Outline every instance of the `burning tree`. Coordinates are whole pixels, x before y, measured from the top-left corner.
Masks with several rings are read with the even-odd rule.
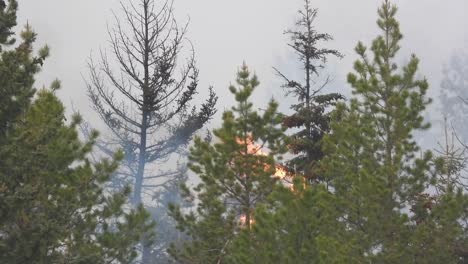
[[[300,130],[291,136],[290,149],[296,156],[288,162],[289,170],[299,173],[310,181],[319,181],[323,180],[315,171],[318,162],[324,155],[322,151],[321,138],[330,131],[330,107],[334,106],[336,102],[344,98],[340,93],[333,93],[323,94],[322,91],[329,83],[328,77],[320,83],[320,71],[325,65],[329,56],[335,56],[340,58],[343,56],[336,50],[318,47],[319,43],[332,40],[332,35],[317,32],[314,26],[314,23],[317,16],[317,9],[312,9],[311,5],[309,0],[305,0],[305,5],[303,10],[299,11],[300,16],[296,23],[296,28],[292,30],[288,30],[284,33],[290,36],[291,43],[289,45],[297,55],[302,67],[304,79],[300,81],[293,80],[289,78],[279,70],[275,69],[278,74],[285,82],[284,87],[287,93],[297,98],[298,103],[291,106],[294,113],[284,118],[284,124],[289,128],[297,128]]]
[[[264,263],[357,263],[347,256],[351,253],[352,241],[346,238],[347,232],[343,224],[336,220],[340,213],[336,209],[337,198],[321,184],[307,185],[302,177],[294,177],[294,191],[281,185],[277,186],[268,199],[272,202],[262,204],[255,209],[255,223],[250,230],[241,230],[240,234],[233,240],[226,263],[243,263],[247,264]]]
[[[284,142],[284,130],[281,126],[281,116],[277,112],[277,103],[272,100],[262,116],[253,110],[253,104],[248,100],[259,83],[256,76],[251,76],[245,64],[238,73],[237,83],[240,87],[230,86],[230,91],[234,94],[237,104],[231,111],[224,112],[222,127],[213,131],[218,143],[212,144],[199,138],[195,139],[195,144],[190,153],[190,169],[200,177],[201,183],[194,189],[199,203],[195,211],[185,215],[178,207],[172,206],[171,211],[178,224],[178,228],[192,239],[179,248],[173,247],[171,253],[177,260],[183,263],[211,263],[222,260],[228,250],[230,242],[240,227],[250,230],[253,221],[252,216],[255,207],[265,201],[277,182],[277,167],[275,162],[286,149]],[[261,150],[267,149],[268,153]]]

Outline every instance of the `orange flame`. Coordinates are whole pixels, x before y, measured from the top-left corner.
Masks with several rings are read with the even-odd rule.
[[[276,169],[274,176],[280,179],[284,179],[289,176],[289,175],[285,168],[279,165],[275,165]]]
[[[253,143],[252,139],[249,135],[245,140],[243,139],[238,139],[236,140],[238,144],[246,145],[247,147],[246,153],[242,153],[249,155],[268,156],[268,153],[263,151],[260,145]],[[282,184],[288,187],[293,191],[292,175],[288,173],[285,167],[280,165],[275,165],[275,171],[272,177],[279,179]],[[238,220],[242,228],[246,227],[247,218],[245,214],[241,214]],[[250,216],[250,223],[251,225],[255,223],[253,216]],[[269,166],[265,165],[265,170],[269,170]]]
[[[245,140],[243,139],[238,139],[236,140],[238,144],[246,144],[247,146],[247,153],[245,154],[253,155],[266,156],[269,154],[268,153],[262,150],[260,145],[256,144],[253,143],[251,136],[248,136]],[[279,165],[275,165],[275,171],[272,177],[278,178],[282,183],[283,184],[287,186],[291,189],[293,189],[293,184],[291,178],[293,177],[288,172],[284,166]],[[265,165],[265,170],[269,169],[268,165]]]
[[[241,225],[241,227],[245,227],[246,225],[246,220],[247,222],[246,218],[247,218],[245,214],[243,214],[239,217],[239,221]],[[252,216],[250,218],[250,225],[254,224],[255,222]]]

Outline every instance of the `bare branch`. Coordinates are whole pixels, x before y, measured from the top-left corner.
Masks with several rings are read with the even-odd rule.
[[[113,12],[114,26],[108,27],[109,47],[109,54],[101,50],[99,63],[95,64],[91,58],[88,63],[89,74],[87,84],[89,98],[95,110],[111,132],[112,144],[108,141],[102,143],[101,151],[108,155],[113,147],[119,146],[126,153],[120,178],[127,180],[132,177],[134,185],[134,203],[141,203],[142,188],[150,189],[156,185],[148,181],[165,178],[176,178],[176,173],[169,172],[158,175],[145,175],[145,165],[151,162],[164,161],[173,153],[178,152],[187,146],[193,134],[209,121],[216,111],[215,106],[217,98],[211,89],[209,97],[198,109],[190,104],[197,93],[199,72],[196,66],[195,53],[192,43],[185,38],[189,22],[179,25],[176,20],[173,11],[173,0],[160,1],[148,0],[129,1],[121,4],[121,13]],[[186,42],[189,47],[189,55],[185,60],[180,58]]]

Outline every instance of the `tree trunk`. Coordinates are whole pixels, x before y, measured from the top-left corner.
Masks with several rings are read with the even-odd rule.
[[[143,4],[144,12],[144,25],[145,29],[144,36],[144,54],[143,59],[144,77],[143,98],[142,121],[141,138],[138,173],[136,185],[135,190],[138,188],[139,193],[137,194],[139,197],[139,202],[141,202],[141,197],[142,185],[144,178],[144,170],[146,162],[146,146],[148,114],[147,111],[147,98],[149,91],[149,55],[151,52],[149,45],[149,25],[148,16],[150,11],[149,10],[148,2],[144,0]],[[145,241],[142,241],[142,264],[150,264],[151,248],[145,245]]]
[[[140,137],[139,155],[138,162],[138,169],[137,171],[135,183],[133,197],[133,203],[136,207],[137,206],[142,202],[142,197],[141,197],[145,166],[146,162],[146,129],[147,117],[146,113],[143,114],[142,123],[143,125],[141,130]]]

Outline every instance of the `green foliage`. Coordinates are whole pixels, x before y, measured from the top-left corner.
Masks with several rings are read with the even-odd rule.
[[[336,206],[337,201],[336,197],[327,191],[323,185],[306,185],[302,177],[296,177],[293,190],[280,186],[270,196],[271,203],[259,207],[255,212],[255,222],[251,232],[243,231],[233,244],[231,249],[232,253],[228,260],[229,263],[358,263],[350,257],[352,240],[346,238],[347,233],[343,225],[336,221],[339,215]]]
[[[341,211],[343,220],[352,233],[358,247],[353,249],[353,257],[361,262],[384,263],[455,263],[457,258],[454,253],[454,247],[462,238],[460,220],[464,219],[465,195],[450,192],[434,197],[429,194],[435,190],[438,172],[433,165],[433,155],[430,151],[422,152],[413,138],[414,131],[427,129],[430,125],[424,122],[422,114],[430,100],[425,97],[429,85],[425,79],[420,80],[416,79],[419,60],[413,55],[405,66],[400,68],[394,61],[400,48],[399,44],[402,37],[396,17],[397,8],[385,0],[378,12],[379,16],[378,25],[382,32],[373,42],[371,48],[373,58],[368,57],[367,48],[360,42],[355,49],[360,58],[354,65],[355,73],[348,74],[348,81],[352,85],[354,97],[348,107],[340,103],[332,126],[332,135],[326,136],[325,145],[328,155],[322,164],[323,172],[331,182]],[[457,207],[449,206],[451,199],[457,199],[461,202]]]
[[[33,57],[33,44],[37,36],[28,25],[24,30],[21,34],[21,43],[13,49],[1,52],[0,59],[0,80],[2,80],[0,87],[0,119],[0,140],[11,127],[14,120],[23,113],[29,104],[35,92],[33,87],[34,79],[34,75],[39,71],[44,59],[48,56],[48,47],[41,48],[37,57]],[[10,46],[14,42],[10,39],[9,41],[2,41],[1,31],[9,32],[11,28],[3,30],[0,24],[0,47]],[[15,18],[9,10],[7,13],[0,11],[0,20],[7,19],[11,16]],[[4,28],[9,25],[12,26],[17,23],[3,24]],[[10,4],[8,8],[13,8]]]
[[[36,94],[33,88],[34,74],[38,72],[49,52],[47,47],[40,50],[38,57],[33,57],[32,52],[36,35],[28,26],[21,34],[22,43],[13,49],[0,51],[0,86],[2,95],[0,101],[0,263],[129,263],[137,257],[136,244],[142,239],[142,234],[153,228],[153,223],[149,221],[149,214],[141,207],[129,211],[123,206],[131,189],[113,194],[104,192],[103,187],[117,167],[123,155],[118,151],[111,160],[104,160],[93,164],[88,158],[98,135],[94,130],[87,142],[83,142],[79,139],[77,128],[82,118],[74,115],[69,125],[65,123],[64,107],[53,91],[60,89],[60,82],[54,81],[50,90],[42,89]],[[0,5],[0,39],[3,45],[13,44],[10,37],[14,23],[8,19],[15,19],[16,2],[10,1],[7,9],[1,0]],[[148,236],[148,243],[152,237]]]
[[[1,189],[1,215],[0,228],[2,236],[0,243],[1,263],[105,263],[113,258],[121,263],[128,263],[137,256],[134,245],[140,241],[141,234],[152,228],[148,213],[141,207],[134,210],[126,210],[123,206],[129,193],[129,188],[122,193],[110,194],[103,192],[103,186],[118,165],[118,161],[123,157],[121,152],[116,153],[113,160],[104,160],[93,165],[87,158],[97,137],[96,131],[87,142],[82,143],[78,138],[77,127],[82,118],[74,116],[70,125],[65,124],[64,107],[52,91],[40,90],[36,99],[12,132],[8,136],[6,142],[1,149],[0,175]]]
[[[11,30],[17,24],[16,20],[16,16],[18,5],[16,0],[8,0],[6,4],[4,0],[0,0],[0,44],[6,46],[14,44],[15,39],[10,37],[15,33]],[[2,51],[4,47],[0,46],[0,51]]]
[[[178,221],[178,228],[192,239],[180,248],[172,248],[171,253],[177,260],[183,263],[215,263],[223,260],[228,253],[229,245],[241,226],[250,231],[253,209],[259,204],[263,203],[276,184],[277,179],[271,176],[276,172],[275,160],[286,151],[283,130],[281,126],[281,117],[277,112],[277,103],[272,100],[262,115],[253,110],[253,105],[249,100],[255,88],[259,84],[256,76],[250,76],[247,66],[243,65],[237,76],[237,86],[228,87],[235,97],[237,104],[229,111],[224,112],[222,127],[213,131],[216,143],[212,144],[197,137],[190,152],[190,169],[200,177],[201,182],[195,189],[198,204],[195,211],[186,215],[173,205],[171,209],[172,216]],[[262,147],[269,154],[261,154]],[[241,217],[245,218],[242,222]]]

